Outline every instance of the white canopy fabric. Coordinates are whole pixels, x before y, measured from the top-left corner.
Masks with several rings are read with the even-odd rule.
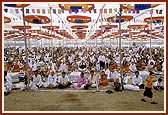
[[[64,29],[65,30],[72,36],[76,39],[77,38],[76,34],[72,32],[72,30],[71,26],[78,25],[88,25],[87,31],[86,38],[84,39],[89,39],[90,36],[94,34],[96,30],[100,30],[99,26],[102,25],[112,24],[113,25],[120,25],[117,23],[113,23],[107,22],[107,17],[116,17],[114,16],[119,14],[117,12],[118,12],[120,5],[119,3],[107,2],[108,3],[98,2],[96,3],[92,2],[87,4],[94,4],[95,10],[96,8],[97,13],[94,13],[94,10],[90,11],[92,12],[90,13],[87,11],[86,13],[79,11],[77,14],[73,12],[70,15],[69,11],[64,11],[64,13],[56,14],[55,15],[52,11],[52,23],[53,26],[57,26],[61,27],[58,29],[62,30]],[[132,13],[124,12],[124,10],[123,9],[122,15],[127,16],[125,15],[133,16],[134,19],[129,22],[128,21],[124,22],[121,23],[121,29],[128,29],[128,25],[142,24],[146,24],[148,23],[144,22],[144,18],[150,17],[150,9],[153,9],[153,13],[152,16],[165,16],[166,10],[166,4],[164,3],[153,3],[156,4],[161,4],[153,8],[146,9],[144,10],[140,10],[139,13]],[[4,16],[11,18],[11,22],[9,23],[5,23],[4,26],[4,30],[13,30],[12,27],[12,26],[23,25],[22,13],[21,8],[16,8],[3,6],[3,9],[8,9],[8,10],[7,14],[4,10],[3,15]],[[58,2],[50,3],[51,2],[45,3],[38,3],[34,2],[29,5],[30,6],[25,7],[25,9],[48,9],[51,7],[56,10],[60,9],[59,4],[67,4],[65,3],[56,3]],[[88,23],[79,24],[75,23],[71,23],[67,21],[67,16],[71,16],[72,15],[79,15],[92,17],[91,18],[92,21]],[[47,24],[34,24],[30,23],[28,24],[26,21],[26,25],[29,25],[33,28],[30,29],[40,29],[40,27],[44,26],[50,26],[51,24],[51,23]],[[51,15],[47,13],[43,14],[37,14],[37,12],[33,13],[32,14],[30,10],[30,13],[25,13],[25,15],[43,15],[48,17],[51,18]],[[100,13],[100,8],[107,9],[107,13],[102,13],[102,16]],[[16,11],[11,12],[9,11],[13,11],[10,9],[19,9],[19,13],[14,12]],[[155,27],[161,25],[159,24],[153,24],[152,27],[155,28]],[[159,14],[159,13],[155,11],[158,10],[158,11],[162,10],[162,13]],[[112,13],[109,13],[109,9],[112,9]],[[83,3],[72,3],[73,4],[85,4]],[[116,29],[111,29],[111,31],[116,31]],[[134,5],[133,3],[128,3],[129,4]],[[150,29],[150,25],[148,24],[149,25],[148,29]],[[101,21],[101,18],[103,18],[103,21]],[[96,23],[96,20],[98,20],[98,23]],[[105,33],[106,36],[109,33]],[[3,3],[6,4],[11,4],[9,3]],[[117,11],[116,13],[115,11],[117,8]],[[60,22],[63,21],[63,24]],[[124,4],[128,4],[127,3],[124,3]],[[41,29],[43,30],[45,30],[46,29]],[[68,3],[68,4],[72,4],[70,3]],[[166,21],[165,18],[164,21]]]

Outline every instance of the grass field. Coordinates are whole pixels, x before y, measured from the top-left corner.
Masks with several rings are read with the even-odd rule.
[[[164,111],[164,91],[161,92],[153,90],[154,98],[154,99],[158,104],[154,105],[150,104],[149,99],[147,99],[147,102],[142,102],[140,101],[143,93],[143,90],[135,92],[136,91],[128,91],[124,90],[121,92],[116,92],[109,94],[105,92],[94,92],[94,90],[90,90],[83,92],[67,92],[59,91],[56,89],[52,89],[54,90],[42,91],[12,91],[9,95],[4,97],[4,111]]]

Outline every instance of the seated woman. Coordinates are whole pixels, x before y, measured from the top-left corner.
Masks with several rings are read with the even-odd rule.
[[[88,85],[86,85],[86,78],[84,77],[84,73],[82,71],[80,75],[77,79],[77,83],[74,84],[74,88],[77,89],[88,89]]]
[[[162,83],[162,79],[160,78],[153,84],[153,88],[156,90],[160,90],[158,91],[164,90],[163,84]]]
[[[102,71],[100,77],[99,84],[103,86],[108,86],[107,73],[106,75],[104,71]]]
[[[126,71],[130,70],[129,69],[128,62],[127,63],[126,59],[125,57],[122,63],[121,68],[122,69]]]

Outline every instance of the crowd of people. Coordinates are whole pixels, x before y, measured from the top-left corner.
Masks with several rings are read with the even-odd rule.
[[[149,48],[144,46],[131,46],[129,47],[123,47],[119,52],[119,48],[105,47],[53,47],[55,48],[49,47],[42,48],[40,47],[34,47],[28,48],[26,53],[25,48],[17,47],[4,47],[4,54],[5,88],[4,92],[10,91],[12,88],[12,73],[19,73],[19,80],[25,82],[23,87],[20,89],[24,89],[28,87],[32,90],[37,90],[42,87],[45,88],[54,88],[58,87],[60,89],[71,87],[78,89],[86,89],[86,90],[90,87],[96,88],[99,85],[108,86],[109,82],[113,82],[116,91],[121,89],[122,84],[128,84],[128,82],[131,78],[131,85],[138,86],[140,89],[145,87],[143,80],[148,77],[151,71],[156,74],[164,74],[164,48],[160,47]],[[81,72],[79,76],[75,82],[70,81],[68,77],[69,73],[78,71]],[[163,81],[159,77],[158,83],[154,83],[155,89],[157,89],[159,83]],[[89,74],[89,76],[85,77],[85,73]],[[163,89],[163,85],[158,89]],[[61,73],[59,77],[57,73]]]

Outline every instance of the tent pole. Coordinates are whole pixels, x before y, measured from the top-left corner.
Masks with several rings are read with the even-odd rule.
[[[26,31],[25,25],[26,27],[25,20],[25,15],[24,8],[24,4],[22,4],[22,13],[23,11],[22,15],[23,19],[24,31],[24,36],[25,44],[25,48],[26,62],[26,71],[28,71],[28,56],[27,44]],[[28,85],[29,83],[29,79],[30,75],[29,77],[29,72],[28,72],[27,79]]]
[[[153,21],[152,17],[152,13],[151,12],[150,25],[150,59],[152,59],[152,52],[151,45],[152,33],[152,21]]]

